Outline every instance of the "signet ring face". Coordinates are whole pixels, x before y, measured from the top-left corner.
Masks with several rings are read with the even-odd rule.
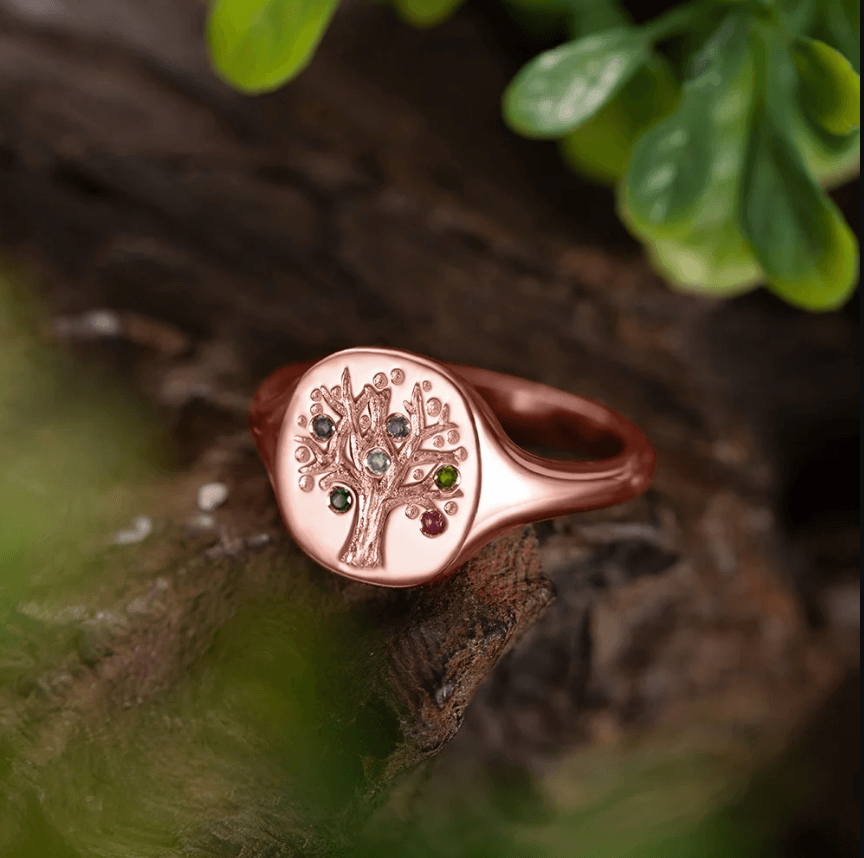
[[[369,583],[397,588],[429,582],[457,568],[481,547],[511,527],[572,512],[613,505],[637,496],[649,486],[654,467],[654,452],[644,435],[622,416],[598,403],[530,381],[471,367],[445,364],[403,350],[359,348],[335,353],[315,363],[289,365],[273,373],[256,392],[250,415],[250,428],[265,465],[284,523],[297,544],[316,562],[338,574]],[[537,442],[594,451],[595,459],[554,461],[531,454],[515,444],[507,430]]]
[[[354,352],[348,361],[343,353],[324,359],[302,376],[286,411],[275,458],[275,474],[283,519],[300,547],[325,567],[351,577],[385,585],[407,577],[416,582],[434,579],[458,555],[468,530],[478,498],[480,467],[477,436],[470,406],[456,383],[434,366],[415,358],[371,352]]]

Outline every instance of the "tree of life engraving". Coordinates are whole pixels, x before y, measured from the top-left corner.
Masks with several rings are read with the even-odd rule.
[[[312,390],[311,420],[299,417],[299,426],[309,428],[309,434],[294,436],[299,445],[294,454],[300,465],[300,489],[313,492],[315,485],[327,493],[331,512],[341,515],[355,509],[353,528],[340,559],[348,565],[364,568],[380,566],[385,527],[390,514],[401,505],[410,519],[419,519],[421,534],[431,539],[440,535],[447,529],[447,516],[459,511],[455,499],[461,497],[459,464],[467,458],[465,447],[454,447],[459,441],[458,426],[450,421],[449,406],[435,397],[424,396],[432,389],[429,381],[414,384],[410,399],[403,402],[404,413],[390,410],[392,387],[404,381],[404,371],[395,368],[388,377],[380,372],[355,396],[347,366],[341,375],[341,385],[327,389],[325,385]]]

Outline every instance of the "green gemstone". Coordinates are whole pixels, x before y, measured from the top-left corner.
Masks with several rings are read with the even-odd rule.
[[[454,466],[445,465],[439,469],[435,475],[434,480],[437,486],[442,489],[449,489],[454,487],[458,484],[459,478],[459,472]]]
[[[329,498],[330,506],[333,511],[341,514],[350,510],[353,500],[350,492],[344,488],[338,487],[331,490]]]

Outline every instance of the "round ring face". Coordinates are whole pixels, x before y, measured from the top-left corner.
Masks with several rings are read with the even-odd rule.
[[[338,353],[319,362],[301,378],[286,411],[281,429],[275,465],[277,498],[286,524],[300,547],[321,565],[347,576],[372,583],[406,586],[431,580],[441,573],[458,553],[473,520],[479,494],[480,463],[477,436],[469,405],[455,382],[435,363],[402,352],[380,349],[358,349]]]

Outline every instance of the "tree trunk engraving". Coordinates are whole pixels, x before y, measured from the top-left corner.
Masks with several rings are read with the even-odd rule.
[[[459,445],[458,425],[450,421],[449,406],[432,397],[426,400],[421,382],[414,385],[410,399],[403,402],[404,413],[390,410],[392,389],[385,375],[379,374],[355,396],[348,368],[344,369],[339,387],[321,387],[312,392],[310,434],[295,436],[301,479],[318,479],[318,488],[329,493],[330,507],[335,515],[354,511],[354,525],[340,559],[351,567],[370,568],[382,565],[382,543],[388,517],[397,507],[404,507],[409,518],[420,518],[420,533],[432,539],[446,530],[446,516],[458,511],[454,499],[461,497],[459,464],[467,458],[467,450]],[[432,440],[433,449],[423,446]],[[437,417],[437,422],[429,422],[428,417]]]
[[[383,532],[383,520],[384,506],[378,498],[368,500],[363,494],[358,494],[356,522],[346,549],[341,558],[345,562],[353,566],[368,568],[380,566],[380,554],[381,536]]]

